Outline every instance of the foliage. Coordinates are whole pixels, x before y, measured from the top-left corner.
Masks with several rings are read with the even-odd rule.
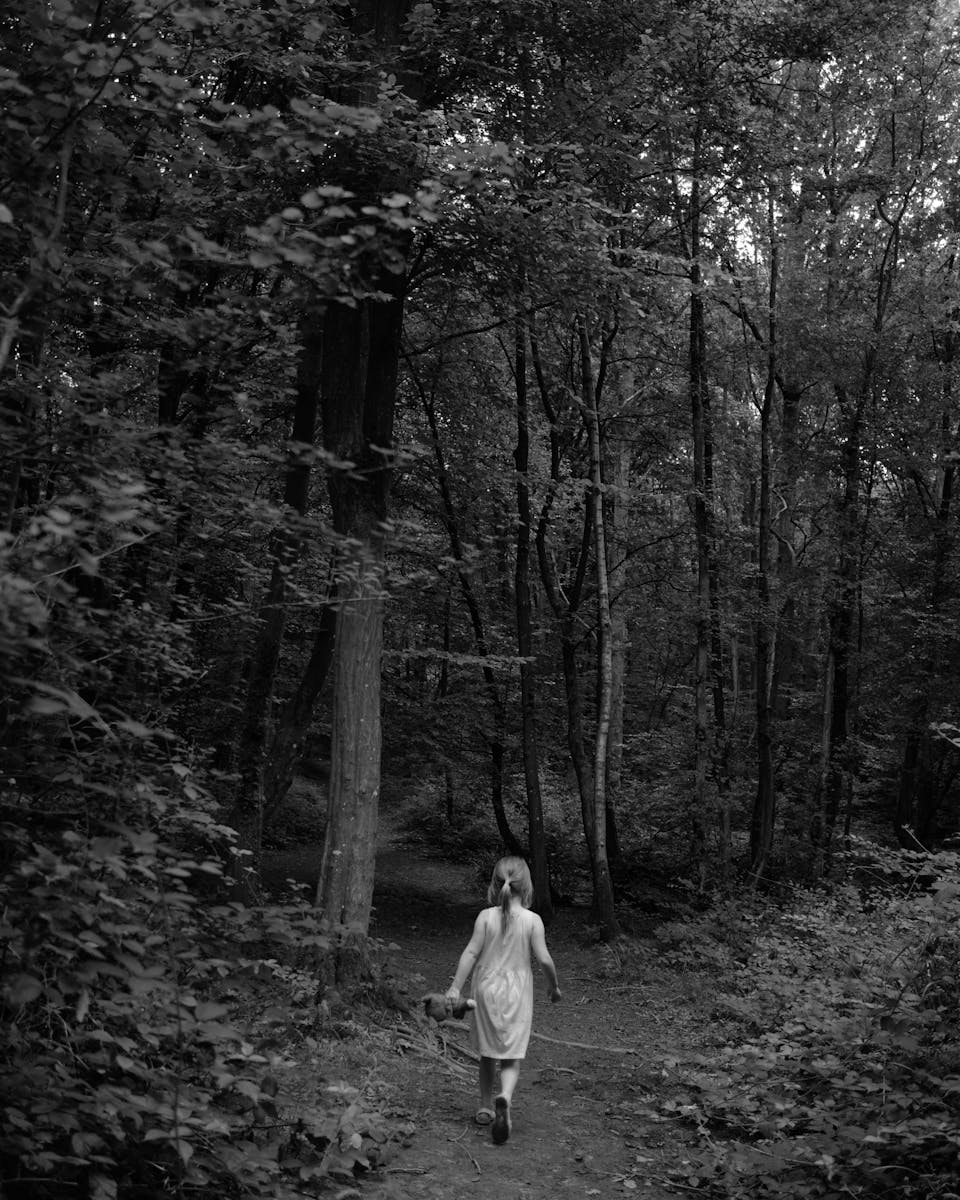
[[[517,386],[530,391],[525,475],[541,574],[530,582],[537,733],[549,848],[562,892],[579,880],[584,855],[566,750],[593,737],[597,668],[581,386],[592,353],[608,474],[623,459],[623,495],[605,478],[600,513],[620,507],[618,607],[627,630],[623,769],[616,806],[628,888],[652,862],[677,884],[690,878],[690,826],[712,820],[695,790],[691,692],[697,565],[691,530],[690,334],[694,295],[703,306],[702,389],[711,406],[717,600],[713,732],[709,799],[733,825],[707,853],[731,890],[756,788],[758,633],[777,645],[770,680],[777,838],[766,868],[780,880],[830,873],[829,832],[881,824],[933,846],[958,824],[956,467],[957,15],[947,4],[681,4],[385,4],[236,0],[133,7],[120,0],[11,0],[0,15],[0,81],[6,131],[0,193],[0,801],[4,823],[4,1178],[13,1196],[74,1183],[99,1200],[192,1189],[281,1195],[291,1172],[306,1186],[373,1161],[392,1131],[347,1095],[292,1134],[278,1131],[261,1055],[239,1017],[256,980],[306,996],[310,985],[270,960],[325,945],[309,912],[241,908],[223,883],[236,865],[221,821],[236,800],[243,753],[259,771],[268,725],[281,725],[342,569],[323,485],[353,472],[291,430],[296,403],[359,380],[400,396],[396,438],[394,513],[385,529],[387,772],[411,792],[412,826],[441,851],[478,860],[481,887],[496,851],[485,772],[498,770],[508,822],[521,834],[515,585]],[[887,885],[798,893],[792,910],[753,912],[750,898],[656,931],[664,962],[734,986],[717,1007],[746,1036],[690,1100],[708,1144],[702,1179],[736,1190],[936,1191],[956,1104],[952,859],[930,895],[893,885],[893,859],[878,857]],[[357,329],[358,360],[321,328],[382,303],[384,283],[404,293],[403,337]],[[291,803],[266,844],[320,841],[317,816]],[[756,481],[765,453],[773,473],[777,530],[761,530]],[[313,472],[304,512],[281,502],[281,478]],[[767,534],[777,562],[761,605],[757,545]],[[766,450],[756,423],[764,376],[773,408]],[[388,52],[361,25],[375,10],[391,26]],[[276,665],[256,670],[272,617]],[[584,318],[594,334],[586,356],[573,331]]]
[[[265,849],[276,850],[323,844],[324,823],[321,805],[323,794],[321,789],[306,789],[297,787],[290,791],[279,811],[272,818],[269,825],[265,830],[263,844]]]
[[[277,960],[317,962],[329,944],[312,909],[296,905],[252,910],[229,899],[218,854],[224,833],[198,806],[172,807],[165,796],[140,794],[151,818],[138,827],[107,821],[85,835],[69,830],[40,844],[27,831],[23,814],[10,810],[2,832],[11,856],[0,884],[4,1024],[0,1052],[4,1126],[0,1154],[6,1195],[41,1200],[78,1185],[96,1200],[173,1194],[280,1197],[309,1194],[327,1179],[376,1166],[399,1131],[397,1126],[362,1106],[351,1089],[339,1089],[292,1120],[282,1120],[276,1078],[283,1063],[268,1033],[312,1022],[315,978]],[[206,852],[185,854],[185,843]],[[289,1006],[277,1005],[286,991]]]
[[[716,978],[715,1014],[725,1028],[719,1054],[705,1055],[682,1073],[686,1093],[667,1104],[668,1112],[696,1123],[702,1147],[692,1170],[703,1193],[728,1197],[810,1196],[830,1200],[853,1196],[935,1197],[953,1195],[960,1184],[957,1153],[960,1106],[960,1057],[957,1050],[960,1019],[955,982],[960,961],[960,858],[955,854],[895,855],[864,843],[851,853],[849,882],[829,890],[797,891],[783,909],[758,911],[750,922],[738,921],[738,937],[721,954],[708,917],[697,927],[661,932],[676,966],[710,970]]]

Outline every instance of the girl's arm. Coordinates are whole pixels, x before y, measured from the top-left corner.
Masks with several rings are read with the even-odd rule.
[[[455,999],[459,998],[460,992],[471,973],[482,949],[484,941],[484,928],[483,913],[477,917],[471,938],[461,955],[453,981],[445,996]]]
[[[553,960],[546,946],[544,926],[542,920],[538,915],[534,914],[535,919],[533,925],[531,944],[533,954],[548,980],[549,988],[549,996],[552,1002],[558,1001],[561,997],[556,968]]]

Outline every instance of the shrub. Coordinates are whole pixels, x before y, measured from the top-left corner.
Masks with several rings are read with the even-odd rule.
[[[960,1059],[956,981],[960,958],[960,863],[956,854],[911,858],[870,850],[876,878],[894,883],[868,889],[846,885],[827,892],[799,891],[788,909],[768,911],[718,1008],[734,1025],[722,1048],[720,1069],[706,1057],[686,1080],[696,1101],[680,1108],[695,1118],[705,1141],[698,1182],[725,1197],[808,1196],[831,1200],[854,1196],[946,1197],[960,1190]],[[899,887],[905,869],[920,867],[930,878],[927,889]]]
[[[279,1124],[272,1056],[258,1050],[240,1019],[256,980],[267,981],[268,1004],[287,986],[293,1003],[305,1003],[302,972],[291,975],[257,954],[266,945],[277,956],[322,952],[328,943],[311,909],[295,905],[254,910],[196,891],[198,878],[222,886],[220,863],[212,858],[187,858],[165,834],[183,833],[183,814],[145,829],[109,824],[86,836],[68,829],[50,845],[30,844],[22,824],[8,823],[2,834],[18,851],[0,880],[3,1026],[0,1035],[0,1164],[7,1200],[47,1200],[73,1188],[95,1200],[138,1200],[159,1195],[301,1197],[332,1176],[374,1166],[394,1131],[378,1114],[364,1112],[354,1095],[331,1096],[327,1107],[309,1109],[290,1128]],[[193,843],[209,842],[218,831],[195,807],[190,819]]]

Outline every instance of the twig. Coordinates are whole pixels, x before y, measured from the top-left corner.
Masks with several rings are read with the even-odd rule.
[[[476,1178],[470,1182],[475,1183],[481,1178],[482,1172],[478,1162],[471,1153],[467,1150],[465,1146],[461,1146],[467,1156],[473,1164],[477,1172]]]
[[[410,1042],[399,1043],[411,1051],[437,1060],[444,1064],[450,1073],[464,1082],[468,1082],[470,1078],[465,1068],[451,1061],[448,1057],[429,1047],[424,1044],[420,1045]]]
[[[571,1048],[625,1054],[631,1054],[640,1053],[637,1047],[605,1046],[568,1041],[533,1032],[532,1036],[549,1043]]]
[[[450,1039],[446,1044],[473,1062],[479,1062],[481,1056],[476,1051]]]
[[[121,553],[135,545],[143,542],[154,536],[154,531],[149,531],[91,557],[99,564],[101,560],[114,554]],[[76,568],[76,563],[71,563],[66,566],[40,577],[36,582],[42,582],[63,575]]]

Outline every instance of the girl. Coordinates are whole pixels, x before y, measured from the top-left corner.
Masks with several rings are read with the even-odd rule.
[[[561,997],[555,965],[546,945],[542,919],[530,910],[534,891],[528,866],[520,857],[504,857],[496,864],[487,893],[488,906],[478,914],[471,939],[461,955],[454,979],[446,995],[455,1001],[474,967],[473,998],[476,1004],[471,1021],[471,1042],[480,1055],[479,1076],[480,1106],[474,1118],[479,1125],[492,1124],[492,1139],[497,1144],[505,1143],[511,1132],[510,1106],[531,1031],[533,1004],[533,982],[531,952],[548,978],[550,1001],[557,1002]],[[500,1091],[494,1099],[497,1061],[500,1065]]]

